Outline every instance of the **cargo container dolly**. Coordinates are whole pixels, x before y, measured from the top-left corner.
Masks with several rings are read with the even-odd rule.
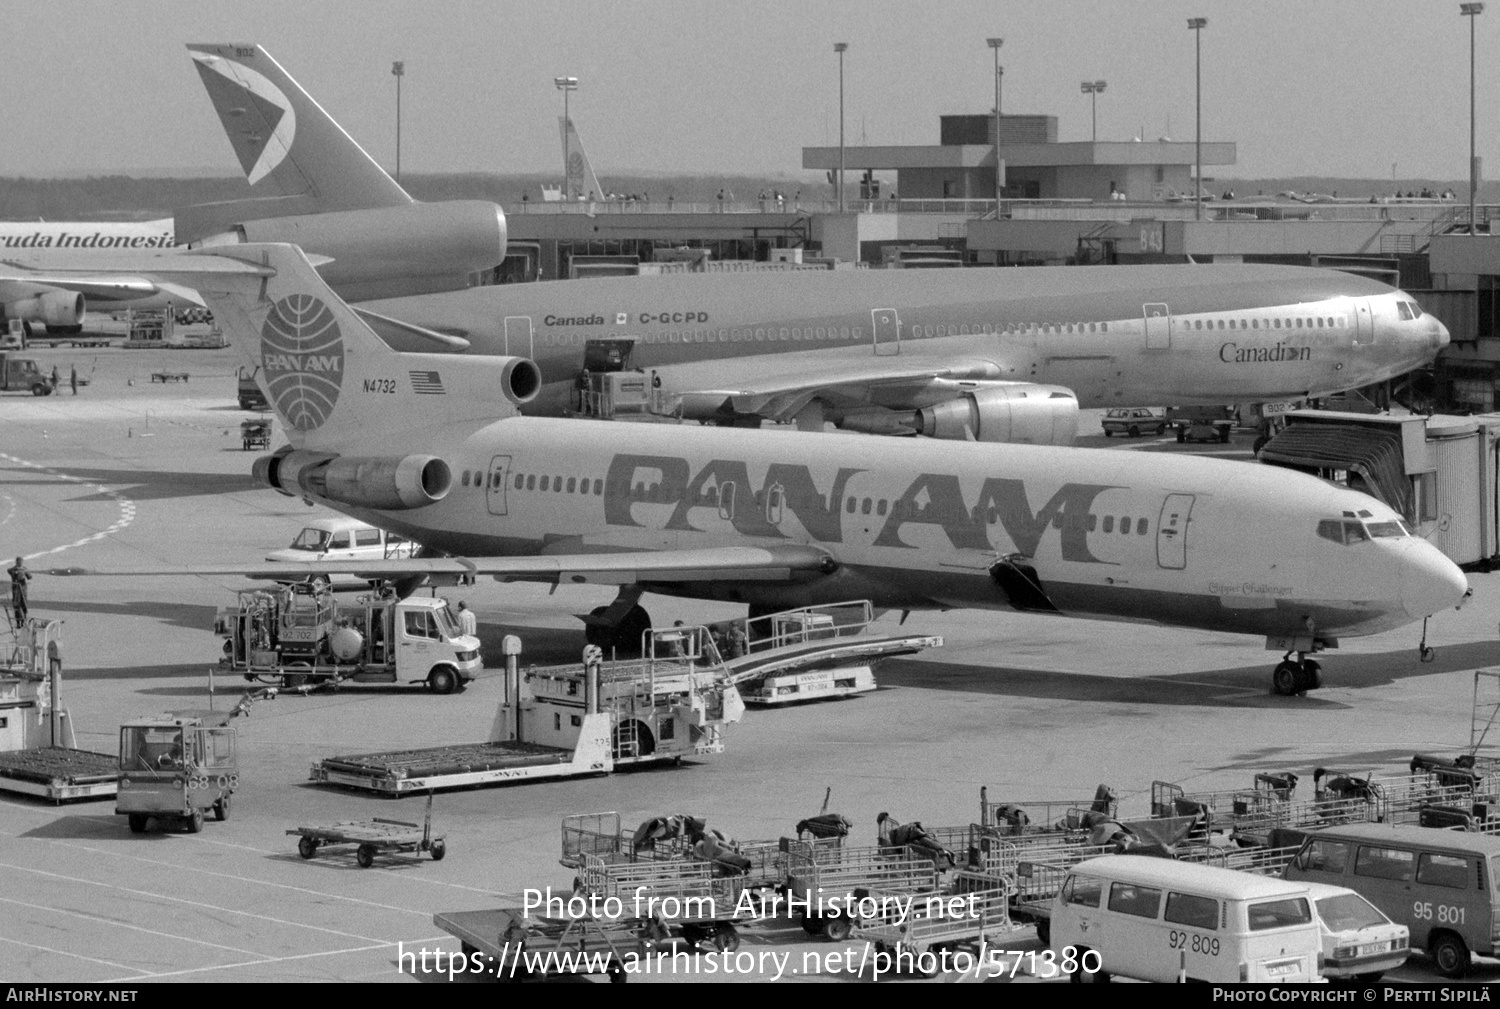
[[[711,861],[669,860],[627,863],[607,863],[597,856],[585,856],[579,881],[581,894],[606,907],[612,900],[629,913],[646,919],[646,936],[658,942],[677,935],[694,947],[704,943],[719,952],[735,952],[742,941],[736,924],[762,920],[767,904],[760,898],[765,872],[741,875]]]
[[[488,741],[391,752],[333,756],[313,764],[311,779],[395,796],[431,790],[609,773],[618,767],[724,752],[726,727],[740,719],[745,708],[721,665],[709,657],[707,629],[677,627],[645,632],[643,658],[605,662],[598,646],[588,646],[580,664],[520,669],[521,640],[510,635],[503,642],[506,665],[503,696]]]
[[[537,917],[521,907],[487,910],[436,913],[433,917],[435,926],[458,939],[470,972],[482,971],[498,982],[518,982],[538,979],[532,968],[540,967],[551,975],[569,966],[573,973],[603,972],[614,984],[627,981],[625,966],[628,957],[639,963],[653,944],[646,934],[650,922],[639,919]]]
[[[914,973],[928,977],[942,967],[938,954],[965,949],[976,957],[983,948],[1003,949],[1007,939],[1024,928],[1011,920],[1009,909],[1010,886],[1001,878],[959,870],[940,893],[914,897],[908,905],[880,901],[880,892],[859,892],[855,895],[874,899],[873,907],[882,908],[882,912],[858,921],[852,929],[852,939],[870,941],[877,953],[908,954],[893,961],[899,969],[910,963]]]
[[[355,860],[361,868],[371,868],[377,854],[402,853],[420,854],[426,851],[434,861],[442,860],[446,853],[445,835],[433,835],[431,828],[432,797],[429,793],[424,821],[420,824],[383,818],[373,818],[367,821],[344,821],[325,826],[301,826],[286,830],[287,835],[298,836],[298,853],[303,859],[312,860],[320,848],[338,845],[355,845]]]
[[[914,853],[911,849],[876,846],[790,852],[783,889],[791,907],[794,900],[804,932],[842,942],[850,937],[857,920],[845,912],[860,890],[896,896],[938,892],[941,872],[933,860]]]

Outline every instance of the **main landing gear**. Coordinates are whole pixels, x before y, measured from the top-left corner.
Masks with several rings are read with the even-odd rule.
[[[1304,695],[1307,691],[1320,688],[1323,684],[1321,673],[1321,665],[1314,659],[1306,658],[1304,652],[1295,652],[1296,659],[1291,658],[1294,653],[1289,650],[1274,670],[1272,682],[1274,693],[1285,696]]]

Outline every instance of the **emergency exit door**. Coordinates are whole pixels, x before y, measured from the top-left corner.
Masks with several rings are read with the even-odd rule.
[[[528,316],[504,318],[505,344],[505,354],[509,356],[521,356],[534,359],[532,319]]]
[[[1171,322],[1169,305],[1163,303],[1143,304],[1143,311],[1145,330],[1145,342],[1144,346],[1146,350],[1170,350],[1170,330]]]
[[[506,498],[508,477],[511,460],[510,455],[498,455],[492,458],[488,473],[484,475],[487,507],[490,514],[503,516],[507,514],[507,502]]]
[[[872,313],[873,337],[873,351],[876,356],[900,354],[900,322],[896,309],[874,309]]]
[[[1187,535],[1194,495],[1170,494],[1166,498],[1159,516],[1157,538],[1158,565],[1162,568],[1180,570],[1186,567]]]

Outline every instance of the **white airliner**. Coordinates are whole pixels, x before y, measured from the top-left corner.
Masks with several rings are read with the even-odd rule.
[[[337,272],[366,259],[439,261],[446,242],[471,241],[456,222],[439,232],[383,220],[394,183],[258,45],[190,45],[189,49],[246,173],[284,173],[284,189],[319,193],[348,225],[336,242],[312,231],[320,215],[308,214],[296,240],[307,252],[334,258],[321,272],[346,299],[359,299],[385,341],[400,350],[527,356],[540,365],[546,386],[523,412],[554,416],[620,403],[619,388],[603,386],[597,370],[583,377],[591,348],[628,343],[642,411],[740,426],[772,421],[964,440],[1067,444],[1073,439],[1079,406],[1254,403],[1321,396],[1382,381],[1428,365],[1450,337],[1403,292],[1375,281],[1332,270],[1260,265],[1059,267],[930,271],[855,271],[613,278],[478,288],[370,300],[369,287],[342,283]],[[570,186],[592,184],[575,130],[562,123]],[[291,240],[250,224],[234,240]],[[400,239],[402,249],[376,254],[369,245],[383,233]]]
[[[1195,457],[1036,446],[846,437],[657,424],[622,424],[513,416],[538,392],[538,369],[524,358],[395,353],[330,290],[300,251],[290,246],[240,246],[209,256],[162,257],[163,271],[205,269],[195,282],[256,372],[292,443],[254,466],[263,483],[401,533],[448,557],[368,563],[356,573],[399,579],[433,575],[620,585],[621,596],[599,619],[631,635],[649,622],[637,601],[642,591],[748,603],[752,612],[859,597],[900,609],[964,607],[1045,611],[1256,634],[1287,655],[1273,675],[1278,691],[1296,692],[1318,686],[1318,666],[1307,655],[1346,638],[1397,628],[1464,601],[1465,575],[1436,548],[1411,534],[1399,514],[1368,496],[1281,468]],[[294,575],[306,567],[206,569]]]

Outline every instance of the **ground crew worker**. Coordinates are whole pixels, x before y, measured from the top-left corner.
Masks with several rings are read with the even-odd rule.
[[[461,600],[458,605],[458,620],[461,633],[468,636],[477,636],[477,619],[474,613],[466,607],[466,602]]]
[[[53,390],[56,391],[60,385],[60,372],[55,364],[52,369],[50,379]]]
[[[70,386],[72,391],[72,395],[76,397],[78,385],[78,376],[76,368],[76,365],[70,365]]]
[[[26,568],[23,557],[17,556],[14,564],[7,572],[11,581],[12,608],[15,616],[15,627],[20,628],[25,626],[28,612],[27,585],[32,576],[30,571]]]

